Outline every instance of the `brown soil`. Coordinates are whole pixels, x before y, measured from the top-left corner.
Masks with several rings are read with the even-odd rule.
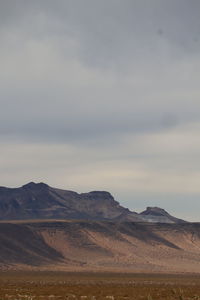
[[[20,300],[24,299],[28,300],[57,299],[80,300],[137,300],[141,299],[148,300],[177,300],[200,300],[200,277],[196,275],[167,275],[147,274],[101,273],[82,273],[48,272],[0,272],[0,299]]]

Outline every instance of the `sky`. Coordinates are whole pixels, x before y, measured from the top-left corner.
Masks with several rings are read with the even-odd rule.
[[[54,187],[83,192],[94,190],[107,190],[124,206],[138,212],[142,211],[148,206],[160,206],[176,216],[191,221],[200,221],[200,80],[200,0],[33,0],[0,0],[0,186],[17,187],[29,182],[44,182]]]

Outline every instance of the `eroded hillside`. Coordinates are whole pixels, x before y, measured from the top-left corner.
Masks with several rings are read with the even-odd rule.
[[[200,224],[189,223],[181,224],[147,224],[128,222],[121,223],[100,221],[43,221],[27,222],[22,222],[0,223],[0,261],[1,269],[21,269],[74,270],[101,270],[139,272],[200,272]]]

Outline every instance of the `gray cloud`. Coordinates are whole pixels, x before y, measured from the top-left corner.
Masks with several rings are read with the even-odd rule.
[[[199,147],[197,142],[200,131],[199,73],[200,67],[200,2],[196,0],[153,0],[149,1],[139,0],[82,1],[76,0],[59,1],[47,0],[1,0],[0,6],[0,132],[2,157],[0,163],[2,184],[22,184],[33,177],[69,188],[81,189],[106,188],[122,198],[128,206],[143,206],[155,197],[157,205],[166,206],[163,202],[170,203],[176,209],[181,200],[191,196],[195,203],[200,190],[195,179],[198,175]],[[170,199],[177,199],[174,205]],[[56,173],[56,178],[50,173]],[[86,171],[91,175],[85,176]],[[133,195],[135,200],[131,202]]]

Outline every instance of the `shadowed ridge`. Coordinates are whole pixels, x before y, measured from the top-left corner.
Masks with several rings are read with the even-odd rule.
[[[127,209],[121,206],[113,197],[109,192],[103,191],[93,191],[86,193],[79,194],[69,190],[64,190],[51,187],[42,182],[38,183],[30,182],[19,188],[0,188],[0,220],[31,219],[79,219],[102,220],[112,220],[127,212]]]
[[[172,216],[162,209],[149,207],[146,211],[139,214],[128,209],[119,204],[109,192],[105,191],[92,191],[88,193],[77,193],[73,191],[60,189],[49,186],[42,182],[38,183],[30,182],[18,188],[0,188],[0,220],[14,220],[37,219],[66,219],[70,220],[74,219],[101,220],[108,220],[118,222],[123,222],[127,221],[134,222],[150,222],[179,223],[183,221]]]

